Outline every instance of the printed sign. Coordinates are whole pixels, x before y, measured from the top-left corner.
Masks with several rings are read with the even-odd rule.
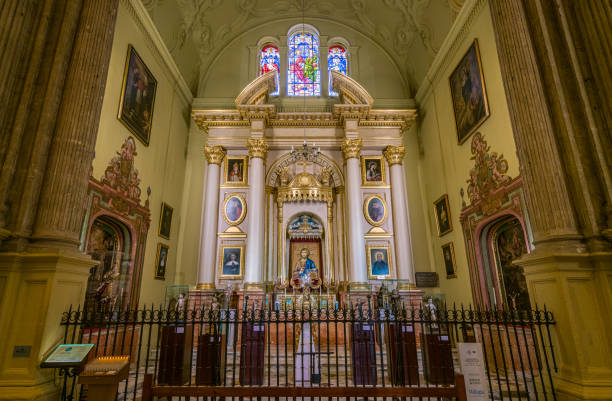
[[[459,357],[461,369],[464,376],[466,391],[468,400],[489,400],[489,394],[486,373],[485,375],[484,362],[482,348],[480,343],[458,343]]]
[[[70,367],[74,367],[82,365],[89,353],[93,348],[95,344],[60,344],[45,361],[41,364],[41,368]]]

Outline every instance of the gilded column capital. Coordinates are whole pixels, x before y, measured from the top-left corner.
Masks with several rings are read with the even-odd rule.
[[[393,146],[389,145],[384,149],[383,153],[389,165],[402,164],[405,153],[405,146]]]
[[[247,145],[250,158],[258,158],[265,159],[268,150],[268,146],[264,138],[249,138],[247,141]]]
[[[353,139],[345,138],[344,142],[342,143],[341,147],[343,154],[345,160],[351,158],[359,158],[360,152],[362,145],[362,139],[360,138]]]
[[[204,149],[205,155],[209,164],[215,164],[220,165],[226,153],[222,146],[205,146]]]

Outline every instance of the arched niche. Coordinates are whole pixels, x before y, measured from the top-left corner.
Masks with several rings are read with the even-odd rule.
[[[310,171],[312,175],[321,175],[322,172],[329,171],[329,186],[335,188],[344,186],[344,177],[339,167],[332,159],[321,153],[314,156],[310,157],[304,161],[302,157],[297,151],[293,153],[288,153],[278,158],[269,168],[266,178],[266,184],[270,187],[274,187],[283,186],[281,178],[282,174],[290,174],[285,177],[288,181],[301,171],[302,167],[299,163],[305,162],[313,167]]]

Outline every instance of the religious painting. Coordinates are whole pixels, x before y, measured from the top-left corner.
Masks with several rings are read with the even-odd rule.
[[[311,281],[315,279],[319,280],[322,279],[321,272],[322,260],[321,247],[321,243],[320,239],[305,239],[292,239],[290,242],[290,262],[291,270],[289,275],[292,280],[292,285],[300,287],[307,283],[313,286],[319,285],[319,282]]]
[[[434,203],[434,212],[438,234],[439,238],[440,237],[452,231],[452,222],[450,214],[450,210],[449,206],[448,195],[444,194],[438,199]]]
[[[157,251],[155,275],[154,278],[157,279],[165,280],[165,274],[168,260],[168,256],[169,248],[168,246],[162,243],[158,243]]]
[[[245,198],[240,194],[230,194],[225,200],[223,206],[223,216],[225,220],[228,224],[233,226],[238,225],[243,221],[246,215],[247,208]]]
[[[388,213],[386,201],[381,196],[377,195],[369,195],[364,202],[363,211],[366,221],[370,224],[374,226],[378,226],[382,225],[385,221]]]
[[[162,202],[160,217],[160,221],[158,233],[159,236],[166,239],[170,239],[171,227],[173,211],[173,208],[164,202]]]
[[[124,74],[118,118],[138,139],[146,145],[149,146],[153,114],[154,103],[157,85],[157,81],[133,47],[129,44]]]
[[[527,248],[524,231],[519,220],[514,217],[501,223],[493,229],[492,240],[496,258],[498,273],[501,277],[501,289],[506,305],[513,308],[522,310],[531,308],[527,286],[523,268],[512,263],[527,252]]]
[[[447,278],[456,278],[456,263],[455,258],[454,247],[452,242],[445,243],[447,244],[442,245],[442,249],[445,269]]]
[[[361,165],[362,181],[362,185],[367,186],[374,186],[385,185],[386,178],[385,177],[385,166],[383,156],[361,156]]]
[[[219,278],[226,280],[239,280],[243,278],[244,272],[244,257],[245,245],[221,245],[219,255]]]
[[[478,40],[475,40],[457,66],[449,77],[452,101],[457,133],[458,143],[461,144],[490,116],[484,81],[478,44]]]
[[[224,186],[245,186],[247,183],[247,156],[226,156],[225,161]]]
[[[390,247],[387,243],[386,245],[366,245],[366,251],[368,274],[369,279],[378,279],[389,278],[391,274],[391,256]]]

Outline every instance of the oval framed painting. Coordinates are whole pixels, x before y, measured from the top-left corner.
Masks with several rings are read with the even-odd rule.
[[[367,222],[373,226],[379,226],[383,224],[387,218],[388,214],[388,209],[387,205],[385,201],[381,196],[377,195],[371,195],[366,198],[364,202],[363,209],[364,216]]]
[[[241,194],[230,194],[225,200],[223,206],[223,216],[225,220],[228,224],[233,226],[238,225],[243,221],[246,215],[247,211],[247,207],[246,202],[244,198]]]

